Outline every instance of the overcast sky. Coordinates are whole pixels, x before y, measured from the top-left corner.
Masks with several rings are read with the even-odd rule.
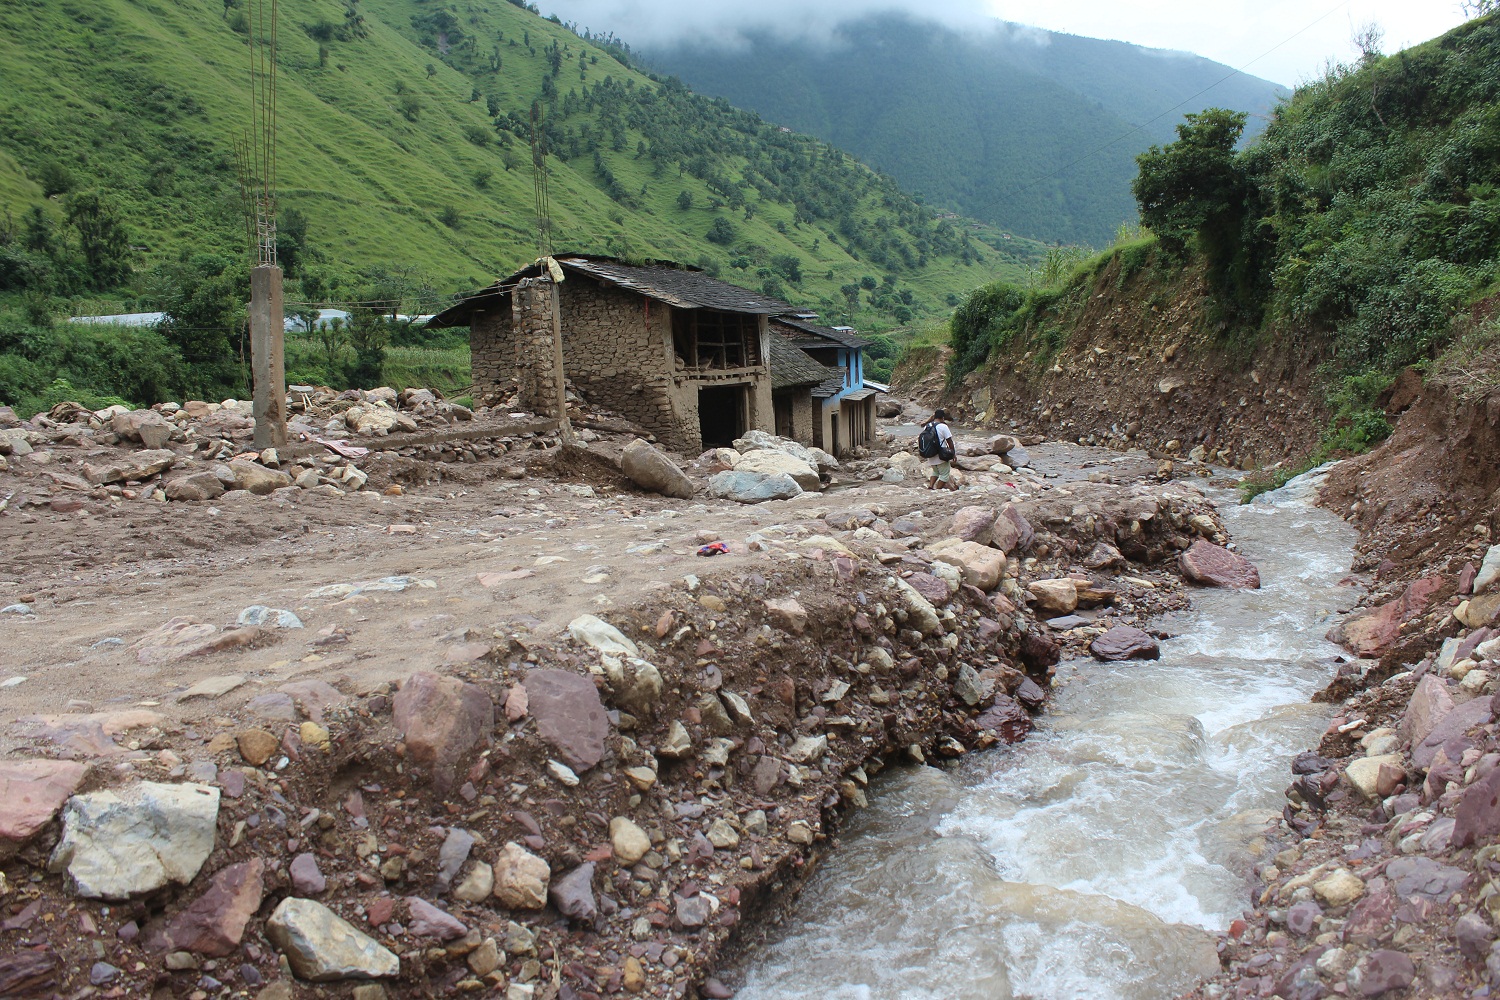
[[[1106,0],[1082,0],[1044,5],[1020,0],[955,0],[941,7],[928,0],[758,0],[752,5],[740,0],[536,0],[542,10],[598,32],[611,31],[636,48],[694,37],[732,40],[736,29],[766,28],[801,36],[821,36],[840,20],[879,10],[904,10],[966,28],[998,18],[1068,33],[1196,53],[1277,82],[1292,85],[1315,78],[1328,58],[1347,62],[1356,53],[1351,40],[1355,29],[1372,21],[1384,30],[1386,53],[1432,38],[1463,22],[1458,0]]]

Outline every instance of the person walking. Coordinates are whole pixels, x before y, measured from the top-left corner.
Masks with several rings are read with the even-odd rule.
[[[946,422],[949,417],[944,409],[940,408],[935,410],[931,418],[924,426],[918,440],[918,454],[929,467],[927,488],[956,490],[960,487],[951,478],[952,464],[956,454],[955,438]]]

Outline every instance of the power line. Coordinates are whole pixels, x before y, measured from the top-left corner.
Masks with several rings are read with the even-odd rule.
[[[1161,113],[1112,139],[1048,174],[1006,193],[1003,197],[1013,197],[1056,177],[1112,146],[1143,130],[1152,124],[1170,115],[1220,85],[1238,75],[1243,75],[1248,68],[1297,38],[1348,5],[1351,0],[1343,0],[1339,4],[1267,50],[1213,83]]]

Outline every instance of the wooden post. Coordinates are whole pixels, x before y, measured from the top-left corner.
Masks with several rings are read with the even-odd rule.
[[[280,267],[272,265],[254,267],[251,272],[251,301],[249,310],[252,357],[254,445],[257,449],[286,447],[288,442],[284,342],[283,276]]]

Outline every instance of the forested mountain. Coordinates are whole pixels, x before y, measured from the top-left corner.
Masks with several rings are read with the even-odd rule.
[[[1075,337],[1099,329],[1098,299],[1116,295],[1128,308],[1110,312],[1107,327],[1129,329],[1119,312],[1144,314],[1143,329],[1159,330],[1158,307],[1175,304],[1195,316],[1176,331],[1200,336],[1236,368],[1257,352],[1301,359],[1327,387],[1333,422],[1312,461],[1369,446],[1390,432],[1381,396],[1407,366],[1452,378],[1467,391],[1493,385],[1492,359],[1500,288],[1500,54],[1500,13],[1478,17],[1439,38],[1387,57],[1372,53],[1298,89],[1255,141],[1239,149],[1243,116],[1213,109],[1181,124],[1176,140],[1142,154],[1134,187],[1148,234],[1083,262],[1050,287],[1023,287],[1003,280],[976,291],[952,317],[955,380],[997,355],[1046,367]]]
[[[878,327],[937,313],[997,269],[1017,274],[1029,250],[965,220],[944,219],[844,152],[764,123],[755,115],[632,70],[603,47],[517,2],[427,2],[423,0],[280,0],[278,30],[280,175],[283,262],[297,281],[288,299],[339,302],[377,287],[412,310],[429,308],[446,293],[478,285],[537,255],[529,117],[537,104],[549,149],[551,237],[554,247],[697,262],[724,277]],[[32,302],[94,296],[69,308],[157,308],[180,281],[183,261],[200,277],[243,262],[243,224],[233,148],[250,121],[249,33],[271,0],[18,0],[0,5],[0,294],[25,292]]]
[[[931,202],[1028,236],[1051,241],[1106,244],[1120,223],[1136,215],[1129,188],[1138,152],[1169,139],[1183,114],[1217,106],[1250,113],[1254,133],[1281,93],[1279,86],[1196,56],[997,23],[986,33],[964,33],[904,15],[890,14],[843,24],[830,43],[751,34],[745,44],[721,48],[708,41],[644,52],[643,60],[698,89],[849,150]]]

